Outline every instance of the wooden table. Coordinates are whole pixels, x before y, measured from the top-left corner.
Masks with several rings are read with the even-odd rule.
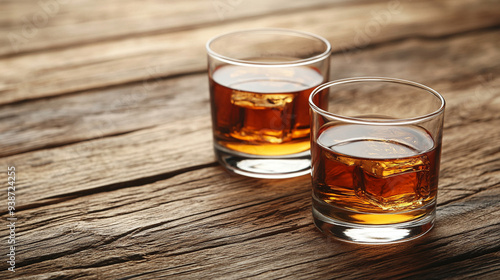
[[[121,0],[96,1],[86,0],[3,0],[0,4],[0,180],[2,184],[1,279],[240,279],[244,278],[263,279],[500,279],[500,0],[395,0],[391,1],[331,0],[279,0],[143,1]],[[331,79],[371,75],[396,77],[420,82],[441,91],[447,102],[436,227],[429,234],[418,240],[396,245],[366,246],[343,243],[325,237],[312,225],[309,176],[283,180],[260,180],[230,175],[219,166],[213,156],[204,42],[217,34],[238,29],[264,26],[292,28],[322,35],[332,43]],[[8,194],[8,169],[15,166],[15,193]],[[10,244],[6,241],[15,241],[15,272],[9,271]],[[10,214],[7,210],[8,196],[15,197],[15,210]]]

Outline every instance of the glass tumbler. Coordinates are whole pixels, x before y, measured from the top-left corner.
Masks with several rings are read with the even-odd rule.
[[[366,77],[339,80],[323,84],[314,90],[309,99],[311,110],[312,198],[314,223],[321,231],[348,242],[377,244],[397,242],[414,239],[428,232],[433,226],[435,218],[445,101],[439,93],[428,87],[414,82],[391,78]],[[323,102],[318,102],[317,95],[323,96]]]
[[[221,35],[210,40],[206,46],[208,57],[208,67],[214,150],[219,162],[230,171],[242,175],[260,178],[286,178],[310,173],[310,127],[308,99],[313,89],[327,80],[328,76],[331,47],[328,41],[313,34],[284,29],[271,29],[267,28],[238,31]]]

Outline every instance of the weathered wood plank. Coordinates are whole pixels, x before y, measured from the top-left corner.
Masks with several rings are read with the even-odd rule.
[[[313,0],[305,2],[300,0],[250,1],[237,0],[233,1],[226,0],[216,1],[197,0],[181,1],[170,0],[164,1],[150,0],[138,2],[127,0],[109,0],[105,2],[90,0],[48,0],[40,1],[4,0],[0,5],[0,56],[19,53],[38,51],[45,49],[66,47],[103,41],[107,41],[130,36],[138,37],[155,33],[163,33],[178,29],[186,29],[215,24],[229,20],[233,21],[248,17],[260,16],[265,14],[284,13],[293,11],[298,9],[302,10],[320,6],[348,3],[362,2],[362,0]]]
[[[79,197],[69,201],[19,212],[23,222],[22,246],[18,253],[22,267],[18,276],[29,275],[36,277],[63,276],[71,278],[78,275],[102,279],[128,277],[147,279],[154,277],[212,278],[222,275],[229,278],[258,277],[268,278],[287,277],[343,277],[347,279],[424,276],[421,271],[433,270],[436,274],[426,278],[439,279],[481,274],[492,275],[500,268],[500,262],[490,262],[488,266],[479,265],[474,260],[498,256],[498,224],[500,209],[496,198],[500,193],[500,183],[438,208],[438,222],[436,228],[424,238],[404,244],[374,247],[346,244],[324,238],[314,227],[310,217],[309,180],[308,176],[285,180],[261,180],[228,176],[217,166],[184,173],[156,183]]]
[[[398,10],[391,12],[388,1],[366,2],[362,5],[345,6],[340,9],[336,6],[329,6],[314,10],[301,11],[282,15],[271,15],[196,29],[154,35],[138,38],[124,38],[108,42],[97,42],[93,44],[5,58],[0,61],[0,94],[0,104],[22,100],[57,95],[120,84],[141,81],[153,77],[163,77],[204,70],[206,66],[204,44],[212,36],[228,31],[259,26],[284,27],[314,32],[329,39],[337,51],[350,48],[415,36],[439,36],[493,26],[500,24],[500,2],[466,0],[462,1],[443,0],[439,2],[428,1],[401,1]],[[387,22],[377,23],[375,13],[390,13]],[[365,34],[357,35],[358,30],[364,30]],[[377,26],[371,31],[372,25]]]
[[[3,125],[0,129],[0,157],[37,149],[53,147],[124,133],[182,119],[209,115],[207,74],[195,74],[171,79],[152,79],[133,84],[101,90],[89,91],[62,97],[1,106],[0,121]],[[500,31],[493,30],[477,34],[472,33],[440,40],[413,39],[363,50],[336,54],[332,56],[332,79],[359,76],[382,76],[397,77],[421,82],[433,87],[448,97],[448,114],[458,117],[446,119],[445,126],[453,126],[466,122],[498,117],[495,102],[483,102],[482,100],[494,100],[498,93],[496,89],[499,83],[500,67],[496,61],[500,61],[500,39]],[[480,109],[482,105],[493,108],[487,110]],[[462,55],[464,49],[470,50],[468,55]]]
[[[160,126],[123,135],[88,141],[55,149],[51,149],[0,159],[2,166],[15,166],[19,177],[17,184],[19,188],[17,192],[19,205],[28,205],[38,200],[49,199],[57,200],[59,196],[86,190],[91,190],[97,187],[113,189],[133,180],[150,180],[145,178],[157,176],[172,176],[177,171],[215,162],[212,150],[212,143],[211,124],[209,116],[203,116]]]
[[[91,139],[96,139],[173,122],[177,120],[210,115],[209,108],[208,79],[205,74],[196,74],[173,79],[163,80],[152,79],[141,83],[102,90],[85,92],[58,98],[40,100],[24,103],[3,106],[0,112],[0,156],[19,153],[35,149],[54,147]]]

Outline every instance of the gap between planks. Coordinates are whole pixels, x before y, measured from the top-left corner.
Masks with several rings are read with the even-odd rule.
[[[206,168],[219,166],[219,162],[212,162],[212,163],[197,165],[179,169],[160,174],[119,182],[88,189],[52,196],[43,199],[43,200],[16,207],[18,211],[33,209],[49,205],[52,205],[82,197],[99,193],[111,192],[112,191],[140,186],[153,183],[164,180],[189,172]],[[0,216],[6,215],[9,211],[0,212]]]

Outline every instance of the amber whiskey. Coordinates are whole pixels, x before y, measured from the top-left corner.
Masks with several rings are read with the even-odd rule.
[[[216,69],[210,77],[210,90],[212,102],[212,117],[215,143],[221,147],[247,154],[267,156],[289,155],[307,151],[310,147],[310,126],[308,98],[313,89],[323,82],[323,77],[315,68],[298,66],[289,68],[257,67],[243,67],[235,65],[226,65]]]
[[[389,224],[410,221],[425,215],[430,211],[426,207],[436,199],[439,171],[440,153],[441,147],[435,145],[430,133],[419,126],[377,126],[350,124],[327,124],[318,130],[318,134],[311,150],[315,155],[312,162],[313,182],[313,206],[325,216],[346,222],[368,224]]]

